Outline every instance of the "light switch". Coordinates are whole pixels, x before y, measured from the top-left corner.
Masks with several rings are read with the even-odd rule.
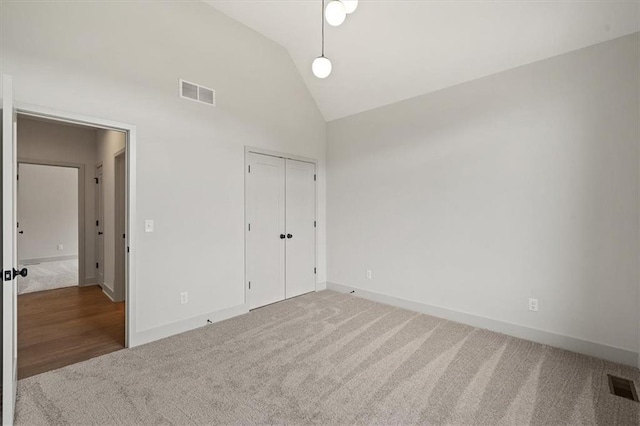
[[[145,232],[154,232],[154,221],[152,220],[145,220]]]

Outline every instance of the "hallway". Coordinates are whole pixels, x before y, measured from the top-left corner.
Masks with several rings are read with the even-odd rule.
[[[45,372],[119,350],[125,347],[125,302],[114,303],[104,294],[99,286],[73,287],[19,295],[18,300],[18,378],[21,379]]]

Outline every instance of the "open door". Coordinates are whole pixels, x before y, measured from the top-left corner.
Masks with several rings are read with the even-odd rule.
[[[3,325],[2,329],[3,351],[2,384],[2,425],[13,425],[16,399],[17,379],[17,280],[18,275],[26,276],[26,269],[18,272],[17,251],[17,183],[16,174],[17,170],[16,115],[13,106],[12,80],[10,76],[2,76],[2,229],[2,307]]]

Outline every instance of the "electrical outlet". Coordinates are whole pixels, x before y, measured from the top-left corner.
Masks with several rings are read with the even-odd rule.
[[[57,250],[63,250],[63,244],[58,244],[57,246]]]
[[[529,299],[529,310],[534,312],[538,312],[538,299],[530,298]]]
[[[145,228],[145,232],[150,233],[150,232],[154,232],[154,221],[152,220],[145,220],[144,224]]]
[[[366,270],[366,278],[368,279],[372,279],[372,270]]]
[[[181,300],[181,304],[186,304],[188,301],[188,292],[183,292],[181,293],[180,294]]]

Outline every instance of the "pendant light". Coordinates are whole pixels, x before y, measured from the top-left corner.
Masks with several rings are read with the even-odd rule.
[[[331,0],[327,5],[325,11],[325,16],[328,23],[333,26],[339,26],[345,21],[347,12],[345,6],[343,2],[339,0]]]
[[[318,78],[323,79],[327,77],[331,74],[332,68],[332,64],[330,60],[324,56],[324,25],[325,15],[324,0],[322,0],[322,18],[321,16],[322,24],[322,54],[313,61],[312,66],[312,71],[314,75]]]
[[[358,0],[341,0],[345,8],[346,14],[350,14],[354,12],[356,9],[358,5]]]

